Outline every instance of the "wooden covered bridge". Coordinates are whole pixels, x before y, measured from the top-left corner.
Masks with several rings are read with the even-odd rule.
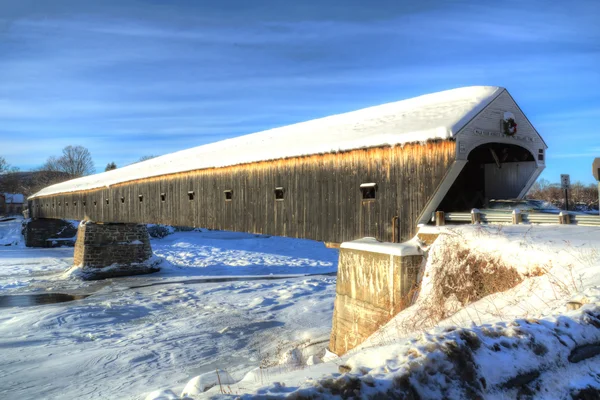
[[[401,242],[413,237],[419,224],[427,223],[435,210],[463,211],[482,206],[489,199],[519,198],[525,194],[544,168],[546,144],[505,88],[497,87],[467,87],[437,93],[243,136],[174,153],[111,171],[84,177],[48,187],[29,198],[30,218],[87,220],[104,223],[156,223],[266,234],[338,243],[365,237],[373,237],[385,242]]]
[[[152,254],[144,224],[153,223],[198,227],[312,239],[341,244],[330,350],[342,354],[357,345],[408,304],[406,300],[416,285],[423,254],[415,244],[397,244],[380,242],[403,242],[415,236],[419,225],[428,223],[435,211],[468,211],[491,200],[523,197],[544,168],[546,145],[508,92],[501,87],[465,87],[270,130],[181,151],[115,170],[50,186],[29,198],[30,224],[27,230],[34,237],[55,219],[84,219],[78,230],[74,264],[90,279],[155,271],[149,261]]]

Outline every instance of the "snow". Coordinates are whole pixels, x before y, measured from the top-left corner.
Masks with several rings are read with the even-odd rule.
[[[220,369],[216,369],[216,370],[199,375],[191,379],[186,385],[181,394],[181,397],[197,395],[204,392],[212,387],[219,385],[229,385],[237,382],[227,371]]]
[[[22,219],[19,217],[17,217],[8,221],[0,222],[0,227],[2,227],[0,230],[0,246],[16,246],[23,247],[21,232],[22,226],[21,227]]]
[[[312,273],[328,273],[336,271],[337,261],[337,251],[333,252],[322,243],[308,240],[301,240],[263,235],[220,231],[201,231],[192,233],[184,232],[177,232],[160,240],[152,240],[151,244],[155,254],[166,260],[161,266],[169,265],[162,274],[166,276],[179,273],[183,270],[187,276],[233,276],[256,275],[282,275]]]
[[[208,168],[216,168],[254,162],[388,145],[399,145],[412,142],[424,142],[431,139],[446,139],[454,136],[477,114],[502,92],[503,88],[491,86],[473,86],[444,91],[386,104],[242,136],[173,153],[114,170],[46,187],[30,198],[54,194],[112,186],[116,184],[150,177]]]
[[[360,188],[370,188],[375,187],[378,185],[375,183],[364,183],[360,185]]]
[[[51,293],[83,294],[89,297],[71,302],[21,307],[0,308],[0,398],[5,399],[139,399],[178,398],[189,379],[222,368],[237,382],[262,362],[276,364],[282,351],[308,339],[316,351],[323,351],[329,336],[335,291],[335,276],[306,274],[336,273],[338,250],[326,248],[323,243],[217,231],[177,232],[162,239],[151,239],[156,257],[165,256],[161,272],[152,275],[88,282],[66,277],[65,272],[73,262],[73,248],[30,249],[19,246],[0,247],[0,306],[2,296]],[[3,232],[21,225],[19,220],[0,223],[0,236],[19,238]]]
[[[180,398],[176,393],[171,390],[167,389],[168,390],[157,390],[150,393],[145,397],[145,400],[176,400],[180,399]]]
[[[519,319],[508,323],[500,322],[483,326],[441,328],[404,338],[397,343],[368,348],[339,360],[338,365],[343,362],[349,371],[344,377],[332,372],[329,376],[321,377],[308,371],[308,375],[312,378],[297,385],[291,374],[276,377],[287,384],[285,392],[276,386],[258,389],[255,396],[249,395],[241,398],[259,398],[266,394],[283,396],[293,393],[301,397],[336,398],[331,387],[358,387],[364,399],[369,394],[390,398],[404,398],[408,393],[417,392],[419,398],[448,398],[452,399],[475,398],[503,399],[518,398],[516,389],[511,389],[510,380],[520,374],[539,373],[542,384],[534,398],[548,399],[567,398],[570,390],[577,387],[585,387],[590,382],[599,385],[596,374],[600,371],[597,360],[589,359],[580,363],[571,363],[567,360],[577,344],[596,343],[600,340],[600,330],[595,326],[600,320],[591,320],[588,308],[559,317],[548,317],[540,319]],[[407,382],[405,389],[398,383],[403,381]]]
[[[398,256],[409,256],[420,255],[423,253],[420,247],[416,241],[410,241],[403,243],[398,243],[380,242],[371,237],[367,237],[360,239],[343,243],[339,246],[345,249],[349,249]]]
[[[439,228],[427,227],[426,231],[441,233],[440,239],[428,249],[428,262],[423,274],[422,286],[415,304],[401,312],[362,345],[340,358],[330,354],[323,363],[292,370],[264,369],[260,372],[270,379],[257,382],[255,372],[231,387],[232,393],[243,399],[295,396],[301,398],[339,398],[336,394],[346,390],[359,398],[371,396],[404,398],[412,393],[421,398],[442,398],[457,399],[477,397],[492,399],[519,398],[519,387],[514,388],[516,375],[538,377],[528,390],[533,390],[535,399],[571,398],[570,394],[590,386],[600,388],[598,356],[577,362],[573,361],[573,355],[581,352],[582,346],[600,344],[600,231],[598,227],[513,225],[496,227],[483,225]],[[423,313],[435,273],[448,267],[442,261],[443,247],[459,242],[477,252],[513,266],[524,277],[523,281],[511,289],[489,295],[452,311],[455,304],[449,302],[445,305],[451,312],[447,318],[428,325],[417,324],[415,317]],[[209,391],[213,398],[233,398]]]
[[[0,223],[0,236],[18,244],[0,248],[0,295],[36,293],[78,293],[91,295],[78,301],[40,306],[0,308],[0,398],[92,398],[181,399],[184,392],[192,399],[215,398],[256,398],[298,396],[334,399],[334,390],[359,390],[362,397],[381,397],[412,389],[422,398],[468,398],[478,394],[487,399],[517,398],[519,389],[511,387],[517,374],[538,376],[530,388],[539,399],[569,398],[576,390],[600,386],[598,356],[578,361],[586,345],[600,344],[600,227],[526,225],[429,227],[423,229],[442,236],[426,250],[428,257],[418,298],[360,346],[342,357],[323,351],[329,339],[335,292],[335,277],[324,275],[300,276],[296,274],[334,272],[338,253],[315,242],[218,231],[176,232],[164,238],[151,241],[156,256],[164,259],[161,273],[89,283],[64,278],[64,271],[72,262],[72,249],[24,249],[16,229],[21,220]],[[437,273],[448,268],[443,262],[444,248],[459,242],[474,252],[513,267],[523,279],[516,286],[462,305],[454,298],[441,305],[450,313],[440,320],[420,325],[415,317],[423,314]],[[228,383],[210,387],[218,370]],[[362,239],[363,245],[378,246],[372,239]]]

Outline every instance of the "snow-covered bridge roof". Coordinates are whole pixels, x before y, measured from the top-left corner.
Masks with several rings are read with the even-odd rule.
[[[397,145],[413,142],[422,142],[432,139],[446,139],[455,135],[478,113],[505,89],[493,86],[472,86],[445,91],[313,120],[242,136],[173,153],[110,171],[80,178],[47,187],[37,193],[33,197],[105,187],[120,183],[146,178],[194,170],[230,166],[254,162],[388,145]]]

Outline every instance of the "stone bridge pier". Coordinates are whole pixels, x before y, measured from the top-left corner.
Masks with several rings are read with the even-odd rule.
[[[23,231],[26,247],[54,247],[66,245],[73,246],[77,232],[77,228],[67,221],[60,219],[37,218],[35,219],[27,220],[23,227]]]
[[[142,224],[109,223],[107,224],[84,221],[79,226],[74,256],[74,266],[80,268],[82,278],[91,280],[158,272],[157,261],[152,259],[152,251],[146,226]]]
[[[99,223],[88,221],[84,221],[79,224],[76,237],[73,267],[81,278],[88,280],[92,280],[151,273],[159,271],[158,262],[153,256],[146,225],[142,224],[108,223]],[[59,226],[66,221],[47,219],[37,219],[29,222],[25,228],[28,238],[26,242],[28,247],[47,247],[47,243],[55,241],[52,237]]]

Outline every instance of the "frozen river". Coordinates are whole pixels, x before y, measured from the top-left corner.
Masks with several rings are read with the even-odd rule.
[[[19,220],[0,223],[0,239],[13,244],[0,247],[0,296],[57,293],[80,296],[77,300],[52,304],[5,304],[0,309],[0,399],[76,399],[143,398],[146,393],[161,388],[170,388],[178,393],[192,376],[218,368],[225,369],[236,379],[241,379],[246,372],[260,365],[272,364],[279,357],[278,350],[289,348],[298,343],[311,343],[310,353],[324,350],[329,335],[335,292],[335,276],[327,275],[337,269],[337,251],[325,248],[322,243],[264,236],[213,231],[177,232],[163,239],[152,240],[153,252],[164,259],[162,271],[156,274],[94,282],[82,282],[68,277],[62,272],[72,264],[72,248],[42,249],[24,249],[18,233]],[[228,281],[233,276],[245,278]],[[309,276],[296,276],[303,274],[324,274]]]

